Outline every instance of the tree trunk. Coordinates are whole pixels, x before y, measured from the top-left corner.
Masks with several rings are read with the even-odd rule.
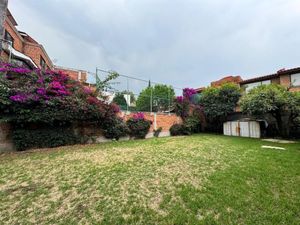
[[[289,137],[290,125],[288,116],[284,115],[280,115],[282,114],[279,112],[277,112],[275,117],[277,122],[279,133],[281,137],[285,137],[285,138]]]
[[[8,0],[1,0],[0,3],[0,56],[2,52],[2,41],[4,34],[4,24],[6,13],[8,2]]]

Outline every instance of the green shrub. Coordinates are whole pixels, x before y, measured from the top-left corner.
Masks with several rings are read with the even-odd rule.
[[[151,121],[145,119],[143,114],[142,113],[138,113],[134,115],[132,119],[131,117],[126,123],[129,129],[129,134],[132,138],[133,137],[140,139],[144,139],[147,134],[149,131],[151,125]]]
[[[157,128],[159,129],[153,130],[154,134],[153,133],[154,137],[159,137],[160,132],[162,131],[162,127]]]
[[[75,144],[80,143],[80,137],[76,136],[71,129],[67,128],[50,128],[28,129],[22,129],[18,128],[13,131],[13,139],[16,149],[20,151],[32,148],[48,148],[61,146],[66,145],[71,145]]]
[[[106,138],[119,140],[119,138],[123,137],[129,134],[129,130],[125,122],[120,118],[115,118],[115,119],[105,122],[104,127],[104,135]]]
[[[192,133],[200,133],[201,131],[201,123],[199,118],[195,116],[190,116],[192,117],[188,117],[185,121],[184,124],[191,132]]]
[[[189,127],[184,124],[175,124],[171,126],[170,131],[171,136],[186,135],[191,135],[192,131],[191,133],[190,127]]]

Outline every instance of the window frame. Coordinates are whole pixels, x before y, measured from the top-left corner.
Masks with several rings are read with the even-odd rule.
[[[256,81],[258,82],[249,83],[245,85],[245,89],[246,93],[247,93],[254,88],[258,87],[262,85],[268,85],[272,83],[273,82],[269,79],[270,80]],[[249,89],[248,85],[251,85],[251,88]]]
[[[14,46],[14,39],[12,35],[5,29],[4,34],[4,38],[6,41],[10,41],[13,48]]]
[[[292,74],[290,75],[291,85],[292,87],[296,87],[300,86],[300,73],[294,73],[296,74]],[[293,79],[293,76],[299,76],[295,79]],[[296,83],[294,84],[293,80],[296,80]]]
[[[41,55],[40,58],[40,65],[42,69],[46,70],[48,66],[47,65],[46,61],[45,60]]]

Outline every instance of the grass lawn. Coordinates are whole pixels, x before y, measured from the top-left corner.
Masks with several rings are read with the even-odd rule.
[[[113,224],[290,224],[300,224],[300,144],[281,144],[265,142],[259,140],[202,134],[188,137],[173,137],[82,146],[65,147],[28,153],[25,152],[0,156],[0,224]],[[261,145],[285,146],[287,150],[261,149]]]

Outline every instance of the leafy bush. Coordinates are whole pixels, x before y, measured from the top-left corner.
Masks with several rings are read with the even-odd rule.
[[[53,147],[68,144],[73,144],[89,138],[78,138],[68,129],[64,128],[66,124],[70,125],[76,123],[92,123],[103,129],[106,128],[106,136],[117,139],[126,132],[126,127],[117,118],[116,113],[120,110],[118,106],[114,104],[108,104],[98,98],[99,93],[83,86],[81,83],[72,79],[65,73],[58,71],[44,70],[38,69],[32,70],[25,68],[19,68],[9,64],[0,64],[0,120],[9,122],[16,128],[13,135],[13,139],[17,149],[21,150],[33,147]],[[38,125],[36,129],[31,129],[32,124]],[[116,76],[111,76],[111,79]]]
[[[178,96],[174,101],[174,108],[176,115],[181,117],[183,121],[184,120],[189,116],[190,105],[190,102],[188,98],[180,96]]]
[[[111,120],[106,122],[105,122],[103,130],[104,130],[104,135],[106,138],[119,140],[119,138],[126,136],[129,132],[129,130],[125,122],[120,118],[115,118]]]
[[[20,151],[32,148],[43,148],[56,147],[64,145],[71,145],[75,144],[80,143],[80,137],[76,136],[71,129],[61,128],[52,128],[46,127],[48,128],[34,129],[15,129],[13,132],[13,139],[16,149]]]
[[[162,131],[162,127],[160,127],[155,130],[153,130],[154,134],[153,133],[154,137],[159,137],[160,132]]]
[[[171,136],[187,135],[191,135],[191,132],[190,127],[189,127],[184,124],[175,124],[171,126],[170,131]]]
[[[276,84],[270,84],[268,85],[262,85],[258,87],[251,89],[248,93],[243,96],[240,102],[242,112],[259,118],[268,119],[268,116],[272,116],[276,120],[278,131],[282,137],[290,137],[290,129],[297,124],[297,119],[300,115],[300,92],[290,92],[284,87],[280,85]]]
[[[201,131],[201,122],[199,118],[195,116],[191,116],[189,117],[184,121],[184,125],[192,132],[190,133],[200,133]]]
[[[145,119],[143,113],[136,113],[132,118],[128,119],[126,123],[129,129],[129,135],[132,137],[138,138],[143,140],[149,131],[151,125],[151,121]]]
[[[199,103],[202,107],[209,125],[209,127],[214,128],[210,131],[219,132],[223,132],[223,122],[227,121],[227,116],[231,113],[233,113],[236,107],[241,96],[241,91],[238,85],[231,83],[226,83],[218,87],[209,87],[202,91]]]
[[[7,121],[15,123],[25,123],[32,122],[53,124],[58,121],[66,122],[81,121],[103,121],[107,115],[107,111],[113,111],[117,109],[114,105],[109,105],[97,98],[98,94],[87,87],[85,87],[77,81],[73,80],[66,74],[60,72],[48,70],[44,71],[39,69],[31,70],[24,68],[16,68],[11,65],[5,64],[0,68],[0,118]],[[109,113],[110,116],[116,116],[113,114]]]

